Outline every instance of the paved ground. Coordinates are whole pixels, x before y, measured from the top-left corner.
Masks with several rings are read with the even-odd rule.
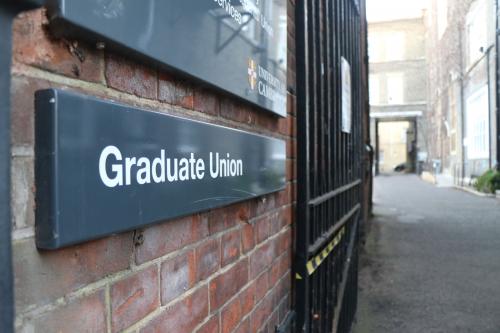
[[[375,218],[371,225],[361,257],[360,282],[360,296],[357,320],[353,333],[382,333],[485,332],[500,333],[500,200],[483,198],[450,188],[437,188],[420,180],[415,176],[387,176],[377,178],[375,184]]]

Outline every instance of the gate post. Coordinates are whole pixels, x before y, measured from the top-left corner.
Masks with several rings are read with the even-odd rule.
[[[8,1],[3,0],[0,4],[0,273],[0,331],[6,333],[13,332],[14,328],[14,302],[12,264],[11,237],[11,211],[10,207],[11,203],[10,183],[11,175],[10,171],[11,151],[10,91],[11,71],[12,43],[12,23],[15,16],[21,11],[41,6],[42,0]]]

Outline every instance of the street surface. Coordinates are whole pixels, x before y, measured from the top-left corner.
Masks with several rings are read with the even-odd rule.
[[[439,188],[424,182],[415,176],[378,176],[375,181],[375,217],[371,224],[361,251],[360,266],[360,289],[358,310],[354,333],[382,333],[487,332],[500,333],[500,200],[480,197],[452,188]]]

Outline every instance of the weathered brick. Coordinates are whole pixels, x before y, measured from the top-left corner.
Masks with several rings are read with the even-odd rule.
[[[264,271],[272,262],[276,256],[276,247],[274,241],[270,241],[265,243],[260,247],[253,252],[250,257],[250,277],[253,278],[257,277],[260,273]]]
[[[173,77],[169,74],[164,72],[159,73],[158,90],[158,96],[159,100],[172,104],[181,106],[188,109],[193,109],[194,105],[194,94],[193,89],[188,83],[183,80]]]
[[[29,332],[41,333],[50,332],[70,333],[85,332],[107,332],[106,319],[106,312],[104,291],[102,290],[90,295],[71,301],[67,304],[40,315],[29,321],[24,331]]]
[[[19,313],[27,306],[35,304],[42,305],[63,296],[88,284],[97,281],[105,276],[129,268],[129,259],[133,250],[132,234],[127,233],[87,243],[80,245],[66,248],[56,251],[37,251],[34,240],[30,239],[14,242],[13,247],[14,274],[15,278],[16,306]]]
[[[215,315],[210,319],[195,332],[199,333],[219,333],[219,314]]]
[[[231,333],[238,325],[242,316],[241,305],[240,300],[241,299],[237,298],[230,303],[221,310],[221,322],[222,328],[221,333]]]
[[[161,266],[161,300],[162,304],[166,304],[177,297],[184,293],[188,290],[193,287],[196,281],[195,256],[194,250],[188,252],[166,261]]]
[[[286,180],[289,181],[290,181],[296,178],[294,175],[294,166],[295,160],[287,159],[286,162]]]
[[[243,259],[230,269],[211,280],[209,288],[210,288],[210,306],[212,313],[218,309],[228,300],[238,292],[248,281],[248,259]]]
[[[147,324],[144,328],[139,331],[142,333],[162,333],[166,332],[187,333],[191,333],[198,325],[204,321],[208,314],[208,293],[207,286],[204,285],[185,298],[175,303]]]
[[[240,299],[242,310],[242,317],[249,313],[253,308],[255,303],[255,299],[256,287],[255,282],[254,282],[244,290],[242,292],[239,297]]]
[[[218,270],[220,266],[221,258],[220,243],[220,239],[214,239],[210,240],[207,240],[196,249],[196,280],[198,281],[203,280],[207,278]]]
[[[246,253],[253,249],[255,245],[254,234],[254,226],[251,224],[246,224],[242,227],[241,232],[242,249],[243,253]]]
[[[268,333],[272,333],[276,332],[276,328],[279,324],[279,312],[277,308],[271,315],[267,323],[267,331]]]
[[[221,263],[222,267],[234,262],[239,258],[240,254],[241,233],[239,229],[238,230],[234,230],[228,233],[223,235],[221,241]]]
[[[157,90],[158,78],[156,69],[152,69],[143,65],[113,54],[107,54],[106,59],[105,73],[106,81],[109,87],[141,97],[152,99],[157,99]]]
[[[215,116],[219,114],[220,104],[218,97],[212,92],[208,90],[202,89],[196,89],[194,93],[194,109],[201,112],[213,115]]]
[[[245,319],[240,325],[234,332],[235,333],[250,333],[250,321],[249,319]]]
[[[264,216],[259,218],[255,222],[255,244],[259,244],[265,240],[269,237],[270,229],[270,222],[268,216]]]
[[[278,243],[278,247],[277,251],[278,255],[279,255],[290,249],[292,241],[292,230],[293,229],[289,228],[284,233],[279,236]]]
[[[258,302],[265,296],[269,288],[268,281],[268,273],[264,272],[256,279],[255,286],[255,301]]]
[[[281,276],[280,271],[281,273],[281,265],[280,267],[281,262],[281,258],[276,260],[272,263],[272,264],[269,271],[269,287],[272,288],[278,281]]]
[[[275,195],[271,194],[269,195],[263,196],[250,202],[250,216],[251,218],[259,216],[275,208],[276,202]]]
[[[251,315],[251,333],[257,333],[264,324],[269,317],[272,311],[272,305],[271,294],[267,295],[261,302],[261,303],[257,305]]]
[[[256,120],[255,113],[251,112],[249,108],[238,102],[238,103],[231,99],[226,97],[221,100],[220,107],[220,115],[225,118],[231,120],[249,125],[255,124]]]
[[[11,181],[12,187],[11,200],[12,220],[14,229],[24,228],[30,226],[34,226],[35,214],[34,175],[34,157],[24,157],[18,156],[12,158],[11,173]]]
[[[280,269],[280,273],[279,274],[280,278],[289,270],[291,269],[292,258],[291,255],[291,251],[287,252],[285,252],[280,258],[279,265]]]
[[[294,139],[288,139],[287,142],[287,158],[292,159],[294,159],[296,156],[296,149],[297,141]]]
[[[194,216],[173,220],[147,228],[144,232],[144,243],[137,247],[136,256],[137,263],[140,264],[167,254],[191,244],[208,235],[208,230],[206,226],[206,220],[202,220],[198,214]]]
[[[11,136],[12,144],[15,146],[34,146],[34,117],[35,113],[34,106],[35,105],[34,98],[35,92],[38,90],[52,87],[52,84],[46,81],[29,79],[25,77],[13,76],[11,84],[11,102],[12,110],[11,129],[12,127]]]
[[[209,232],[211,235],[233,227],[238,223],[248,221],[249,217],[249,207],[248,202],[245,202],[218,209],[210,211],[207,215]]]
[[[281,211],[275,212],[269,215],[270,235],[271,236],[275,235],[277,233],[281,230],[281,219],[282,219],[281,215],[283,214],[283,210],[279,210]]]
[[[130,326],[144,317],[159,306],[158,285],[159,285],[158,276],[158,270],[156,264],[112,285],[110,290],[111,296],[112,331],[117,332],[122,330]]]
[[[47,26],[48,22],[44,9],[21,13],[14,21],[13,30],[13,61],[44,69],[48,71],[67,76],[93,82],[102,82],[104,64],[102,51],[98,51],[94,48],[80,42],[63,39],[55,39],[49,32]]]

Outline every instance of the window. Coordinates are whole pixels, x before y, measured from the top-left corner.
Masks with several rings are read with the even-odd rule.
[[[405,39],[405,34],[402,32],[393,31],[395,32],[389,32],[385,37],[385,57],[387,61],[395,61],[404,59]]]
[[[369,43],[368,41],[369,47],[369,54],[370,62],[377,62],[382,60],[382,46],[380,42],[381,41],[380,34],[378,33],[370,33],[369,38]]]
[[[489,96],[487,86],[486,85],[467,99],[466,106],[467,136],[466,140],[467,146],[467,154],[469,159],[487,159],[489,156],[489,111],[488,100]]]
[[[380,104],[380,86],[379,79],[378,75],[370,75],[369,82],[369,83],[370,105],[375,105]]]
[[[486,4],[484,0],[478,0],[471,6],[471,10],[467,16],[467,24],[466,28],[467,36],[467,63],[469,67],[482,56],[481,47],[486,48],[488,43],[487,38],[487,15]]]
[[[403,75],[404,74],[400,73],[387,74],[387,98],[388,96],[387,103],[390,104],[403,104]]]
[[[441,39],[443,35],[446,30],[448,23],[448,1],[446,0],[437,0],[437,21],[438,35],[438,39]]]

